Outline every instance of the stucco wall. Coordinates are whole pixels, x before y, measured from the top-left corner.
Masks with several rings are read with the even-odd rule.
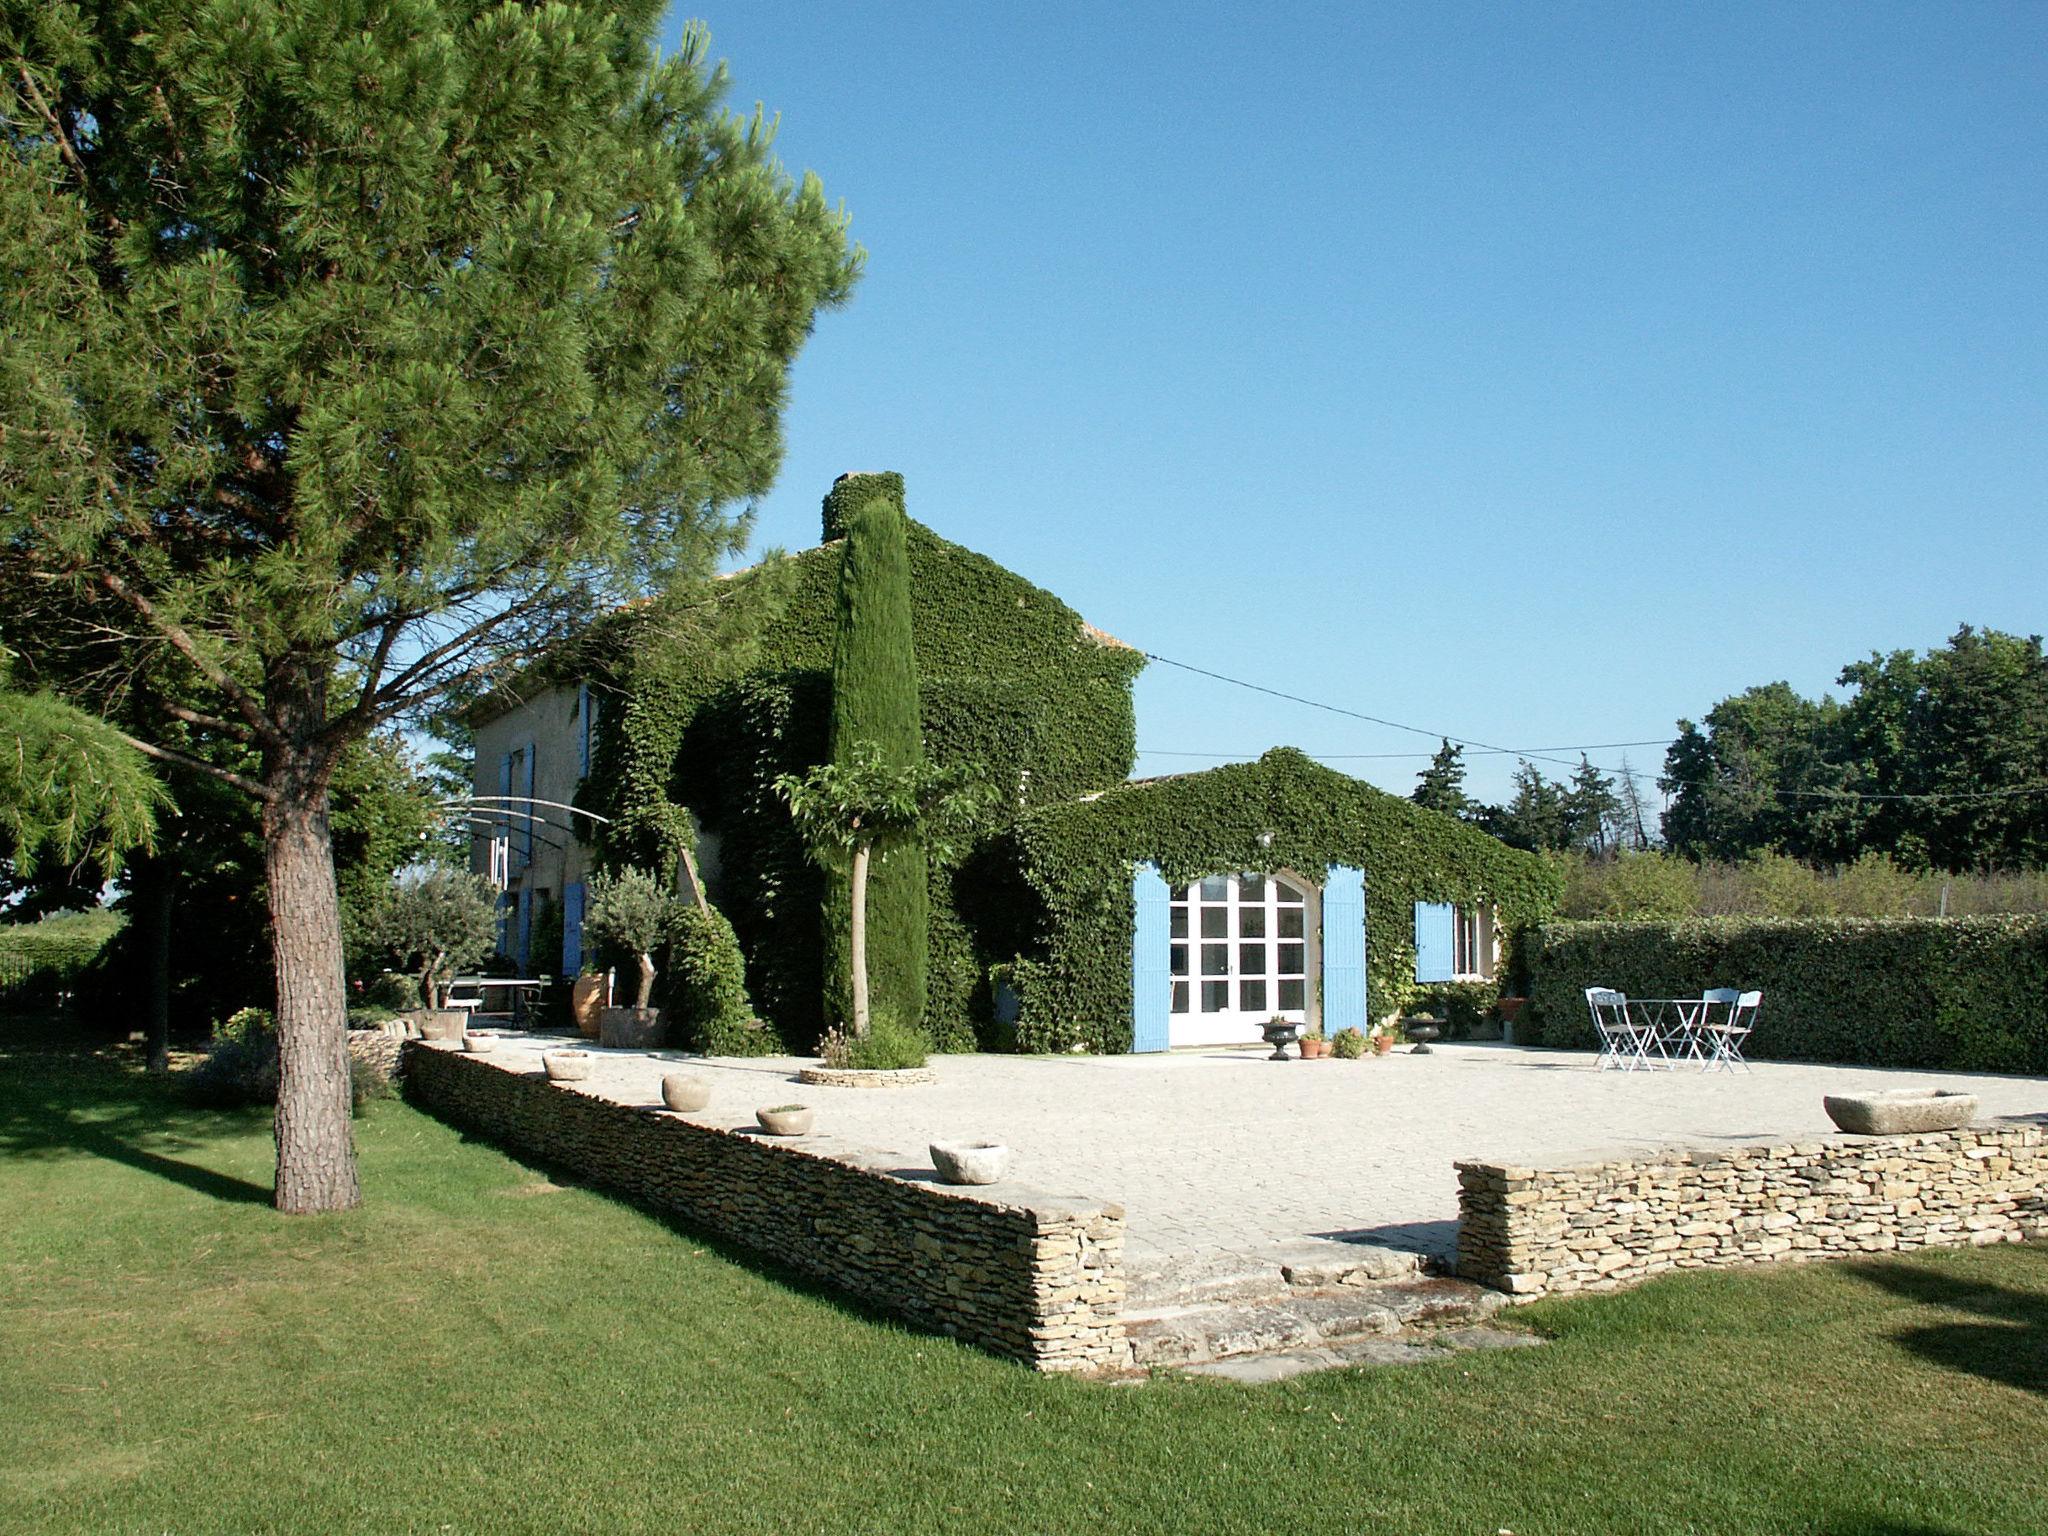
[[[2048,1157],[2039,1125],[1997,1122],[1956,1131],[1738,1147],[1544,1169],[1474,1161],[1460,1161],[1459,1274],[1525,1296],[1609,1287],[1674,1270],[2048,1237]]]
[[[1057,1198],[1011,1185],[957,1188],[905,1178],[822,1149],[818,1140],[791,1143],[705,1126],[658,1108],[625,1106],[435,1043],[407,1042],[404,1080],[408,1097],[444,1119],[635,1199],[676,1212],[700,1228],[781,1261],[865,1302],[1047,1372],[1091,1372],[1122,1366],[1128,1358],[1123,1325],[1123,1211],[1112,1203]]]

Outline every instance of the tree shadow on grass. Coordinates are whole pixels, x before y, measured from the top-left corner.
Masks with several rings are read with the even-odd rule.
[[[80,1154],[99,1158],[154,1175],[222,1201],[269,1204],[272,1189],[166,1153],[195,1151],[224,1134],[248,1129],[256,1122],[257,1112],[203,1110],[182,1100],[168,1083],[144,1078],[106,1058],[93,1056],[0,1055],[0,1154],[12,1158]]]
[[[1878,1515],[1865,1517],[1834,1517],[1820,1528],[1820,1536],[1970,1536],[1967,1532],[1953,1526],[1933,1524],[1917,1520],[1902,1520],[1888,1516]]]
[[[1895,1262],[1857,1263],[1846,1267],[1862,1281],[1924,1305],[1986,1318],[1984,1322],[1944,1322],[1906,1328],[1894,1336],[1904,1347],[1935,1364],[2038,1395],[2048,1396],[2048,1290],[2030,1290],[1989,1282],[1942,1267]],[[2048,1248],[2024,1250],[2035,1264],[2048,1271]]]

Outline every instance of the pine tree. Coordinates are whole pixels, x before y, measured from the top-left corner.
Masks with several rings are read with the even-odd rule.
[[[652,46],[661,0],[505,5],[485,0],[141,0],[101,7],[0,0],[0,269],[0,591],[11,608],[48,599],[80,620],[9,628],[90,654],[73,672],[111,693],[160,656],[188,671],[147,751],[234,785],[261,804],[280,1046],[275,1203],[287,1212],[345,1208],[360,1200],[350,1136],[342,932],[329,819],[329,791],[343,753],[386,721],[419,717],[453,685],[493,686],[598,610],[710,571],[745,538],[743,506],[773,483],[788,370],[818,311],[848,293],[859,259],[813,178],[795,186],[773,159],[767,120],[729,116],[701,28],[665,59]],[[247,767],[230,769],[204,742],[247,750]]]
[[[1618,827],[1623,804],[1616,793],[1614,780],[1593,767],[1582,753],[1581,763],[1564,794],[1563,805],[1569,845],[1598,858],[1606,858],[1619,842]]]
[[[906,516],[895,476],[847,476],[835,485],[831,505],[841,508],[845,534],[838,598],[831,718],[831,760],[848,770],[868,754],[890,771],[917,768],[924,760],[912,616]],[[923,846],[913,837],[890,849],[868,874],[864,946],[872,1004],[908,1026],[921,1023],[925,1007],[928,940],[928,860]],[[827,900],[827,1011],[841,1020],[852,1020],[851,913],[847,891],[835,883]]]
[[[1464,791],[1465,770],[1462,760],[1462,746],[1453,745],[1446,737],[1428,767],[1418,777],[1416,788],[1411,793],[1411,801],[1419,806],[1463,818],[1472,812],[1472,803]]]

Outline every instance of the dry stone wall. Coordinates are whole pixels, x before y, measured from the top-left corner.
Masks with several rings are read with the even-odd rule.
[[[2039,1125],[1998,1122],[1954,1131],[1687,1151],[1548,1170],[1468,1160],[1457,1163],[1460,1183],[1459,1274],[1525,1296],[1617,1286],[1675,1270],[2048,1237],[2048,1151]]]
[[[841,1154],[703,1125],[658,1108],[625,1105],[436,1043],[413,1041],[406,1045],[404,1080],[407,1096],[443,1119],[640,1201],[676,1212],[694,1225],[789,1265],[871,1305],[1048,1372],[1094,1372],[1122,1366],[1129,1360],[1123,1325],[1123,1210],[1113,1203],[1062,1199],[1015,1187],[959,1188],[905,1179]]]

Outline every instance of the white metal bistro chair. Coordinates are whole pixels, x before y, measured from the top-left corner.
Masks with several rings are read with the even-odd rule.
[[[1742,1052],[1742,1046],[1753,1030],[1763,995],[1759,989],[1737,993],[1732,989],[1718,989],[1727,994],[1730,1004],[1725,1023],[1704,1022],[1698,1033],[1708,1047],[1705,1071],[1720,1066],[1732,1072],[1739,1067],[1746,1072],[1751,1070]]]
[[[1608,988],[1587,987],[1585,995],[1600,1044],[1597,1068],[1629,1070],[1648,1065],[1650,1052],[1655,1042],[1655,1032],[1639,1025],[1629,1015],[1626,995]]]
[[[1713,1032],[1717,1027],[1716,1015],[1718,1010],[1723,1024],[1732,1018],[1740,993],[1735,988],[1710,988],[1703,991],[1697,1003],[1679,1006],[1679,1038],[1676,1043],[1688,1060],[1710,1066],[1715,1058],[1716,1041]]]

